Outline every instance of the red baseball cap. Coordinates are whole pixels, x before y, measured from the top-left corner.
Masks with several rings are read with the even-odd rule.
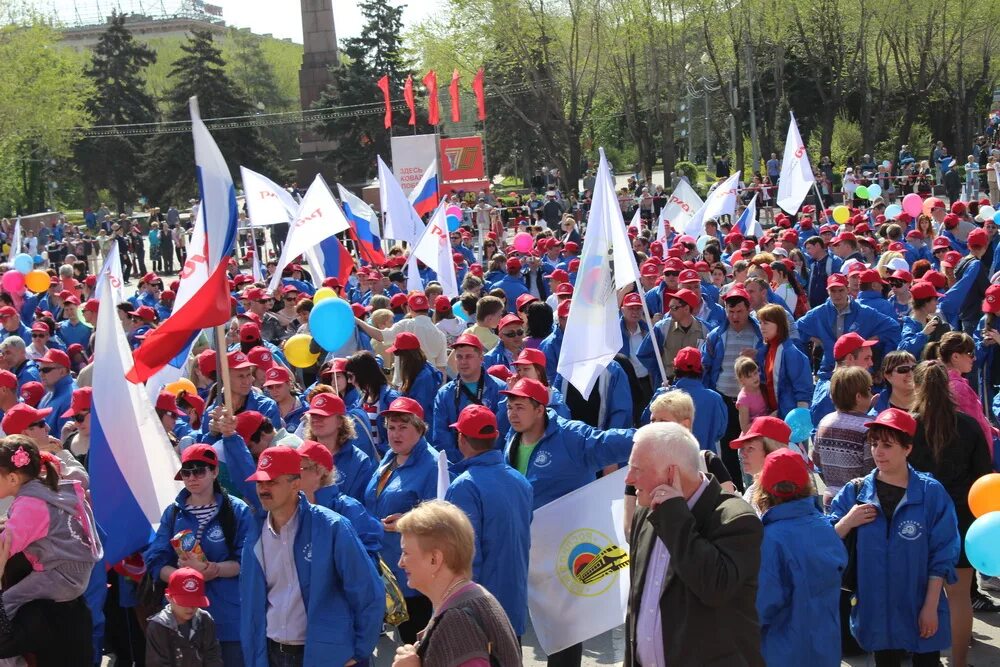
[[[275,364],[266,370],[264,383],[262,383],[264,387],[281,385],[292,381],[292,377],[290,371],[280,364]]]
[[[555,280],[562,282],[566,282],[569,278],[568,274],[565,270],[561,269],[555,269],[549,274],[542,276],[546,279],[550,279]]]
[[[860,281],[862,283],[871,283],[886,284],[886,280],[885,282],[878,271],[874,269],[867,269],[861,272]]]
[[[515,306],[515,312],[521,312],[529,304],[538,301],[537,297],[527,293],[521,295],[516,299]]]
[[[462,334],[449,346],[453,349],[460,346],[471,346],[481,351],[485,351],[483,345],[479,338],[472,334]]]
[[[854,233],[848,232],[842,232],[838,234],[830,241],[831,245],[837,245],[842,242],[849,240],[856,241],[857,239]]]
[[[205,405],[205,400],[196,393],[191,393],[185,390],[181,390],[176,396],[176,400],[179,401],[183,400],[194,409],[196,413],[200,414],[204,413]]]
[[[742,283],[735,283],[726,293],[723,298],[727,303],[731,300],[740,299],[746,301],[748,305],[750,301],[749,293],[746,290]]]
[[[660,273],[660,268],[658,264],[650,261],[645,261],[640,268],[640,275],[643,277],[658,277]]]
[[[444,295],[440,295],[435,298],[434,307],[435,312],[442,313],[450,312],[452,309],[452,305],[450,299]]]
[[[557,296],[572,296],[574,292],[574,288],[572,284],[568,282],[565,282],[558,285],[554,291]]]
[[[568,253],[575,253],[579,251],[579,245],[575,242],[569,241],[565,243],[564,250]]]
[[[20,390],[20,396],[25,403],[33,407],[37,406],[41,399],[45,393],[45,389],[41,382],[37,381],[30,381],[21,385]]]
[[[217,468],[219,462],[218,455],[211,445],[205,444],[193,444],[184,449],[181,455],[182,468],[184,463],[195,462],[200,462]],[[179,481],[183,479],[179,470],[175,476],[175,480]]]
[[[17,378],[13,373],[5,369],[0,369],[0,388],[7,388],[13,390],[17,390]]]
[[[99,310],[99,301],[95,299],[90,299],[83,305],[83,310],[86,312],[90,312],[97,313]]]
[[[508,272],[513,271],[519,271],[522,267],[521,260],[515,257],[506,260],[506,269]]]
[[[302,460],[307,459],[324,468],[328,471],[332,471],[334,467],[332,452],[324,445],[314,440],[304,440],[297,450]]]
[[[925,236],[922,232],[916,229],[908,231],[905,238],[910,239],[924,240]]]
[[[692,269],[685,269],[679,273],[678,279],[678,283],[681,284],[696,282],[700,282],[701,279],[696,270]]]
[[[402,293],[398,293],[393,295],[390,299],[390,307],[394,309],[400,308],[408,303],[408,300],[406,295]]]
[[[513,361],[513,365],[538,365],[544,368],[547,364],[546,358],[544,353],[542,350],[535,348],[524,348],[519,354],[517,358]]]
[[[4,318],[18,315],[18,311],[10,306],[4,306],[0,308],[0,318]]]
[[[950,213],[944,216],[943,222],[946,229],[952,229],[958,226],[960,219],[957,215]]]
[[[832,287],[839,287],[848,288],[848,280],[845,275],[837,273],[838,274],[831,274],[827,279],[826,284],[828,289]]]
[[[872,347],[878,344],[878,341],[872,340],[867,340],[855,332],[850,332],[839,337],[835,343],[833,350],[834,359],[838,361],[844,359],[847,355],[855,352],[865,347]]]
[[[536,380],[525,378],[521,378],[509,389],[503,390],[499,393],[509,396],[528,398],[543,406],[547,406],[550,400],[548,388],[540,382]]]
[[[495,439],[499,434],[496,416],[488,407],[482,405],[470,404],[461,411],[456,422],[449,425],[460,433],[468,437],[488,439]]]
[[[413,415],[423,420],[425,414],[423,408],[418,401],[408,397],[399,397],[392,401],[386,410],[379,413],[380,415],[407,414]]]
[[[906,283],[912,283],[913,279],[912,273],[905,270],[900,269],[893,272],[890,277],[896,280],[900,280]]]
[[[51,335],[51,331],[46,323],[41,321],[37,321],[32,324],[30,331],[34,333],[35,332]]]
[[[79,413],[91,410],[92,400],[92,387],[84,387],[73,390],[72,394],[70,407],[60,415],[60,418],[67,419]],[[8,378],[0,372],[0,386],[8,386],[9,382]],[[13,389],[14,385],[7,388]],[[8,375],[14,376],[6,371]],[[14,380],[16,387],[16,376]]]
[[[747,431],[738,438],[731,441],[729,446],[733,449],[738,449],[748,442],[757,438],[766,437],[783,444],[788,444],[791,434],[791,428],[781,419],[771,416],[762,416],[754,419]]]
[[[210,606],[210,602],[205,593],[205,581],[202,573],[192,568],[185,567],[174,570],[170,575],[166,593],[177,604],[184,607],[200,608]]]
[[[236,431],[248,446],[252,437],[264,423],[267,419],[264,415],[257,411],[249,410],[240,413],[236,415],[235,426]]]
[[[935,270],[929,270],[923,275],[922,280],[929,282],[937,289],[944,289],[947,285],[947,278],[941,273]]]
[[[977,228],[970,231],[967,238],[967,244],[969,248],[977,248],[986,247],[988,244],[988,236],[985,230],[980,228]]]
[[[307,414],[327,417],[346,414],[346,408],[345,403],[341,397],[332,393],[319,393],[311,400],[309,409],[305,412]]]
[[[0,425],[6,435],[15,435],[20,434],[32,424],[43,420],[52,412],[52,408],[47,408],[37,409],[26,403],[17,403],[5,412]]]
[[[227,363],[230,370],[237,370],[249,368],[254,368],[255,366],[243,352],[236,350],[227,354]]]
[[[519,315],[511,314],[506,314],[500,321],[498,325],[497,330],[499,331],[507,327],[512,325],[517,326],[523,326],[523,322]]]
[[[965,203],[961,201],[955,201],[951,203],[951,213],[958,215],[962,215],[966,213],[967,207]]]
[[[930,210],[938,208],[945,209],[946,207],[944,203],[941,199],[935,197],[931,197],[925,202],[925,206]]]
[[[765,459],[759,480],[761,487],[770,494],[782,498],[789,498],[801,492],[809,486],[810,479],[806,464],[801,455],[791,449],[782,448],[768,454]]]
[[[684,270],[684,263],[679,259],[675,257],[671,257],[664,262],[663,267],[664,272],[679,272]]]
[[[624,297],[622,304],[622,308],[629,307],[642,307],[643,303],[642,297],[638,293],[632,292]]]
[[[949,250],[940,261],[942,266],[946,266],[955,267],[961,262],[962,256],[959,252],[953,250]]]
[[[674,293],[666,293],[665,296],[669,299],[676,299],[685,303],[691,307],[692,311],[698,309],[700,302],[699,297],[692,291],[685,289],[680,289]]]
[[[196,362],[199,372],[207,377],[214,377],[216,370],[216,352],[210,348],[207,348],[200,353],[196,358]]]
[[[995,314],[1000,312],[1000,284],[995,284],[988,287],[986,291],[982,306],[982,312]]]
[[[176,397],[172,394],[162,390],[158,395],[156,400],[155,407],[158,410],[163,410],[172,413],[176,416],[185,416],[184,412],[180,410],[176,403]]]
[[[421,347],[420,342],[416,335],[410,332],[403,331],[396,335],[393,345],[387,348],[386,351],[391,354],[394,354],[398,351],[413,350],[417,350]]]
[[[568,263],[568,268],[571,273],[575,273],[578,271],[580,264],[580,259],[573,259]]]
[[[565,299],[558,304],[556,313],[558,318],[567,318],[569,315],[571,307],[572,299]]]
[[[260,328],[255,322],[246,322],[239,327],[239,338],[241,342],[246,343],[255,342],[261,340],[261,335]]]
[[[950,249],[950,243],[948,239],[941,236],[939,236],[934,238],[932,242],[932,249],[935,251],[943,249],[945,250]]]
[[[919,299],[941,298],[945,295],[938,292],[936,287],[931,283],[925,280],[918,280],[911,285],[910,290],[912,298]],[[987,295],[989,294],[989,290],[987,290]]]
[[[258,461],[256,472],[247,478],[246,481],[271,481],[284,475],[299,475],[301,471],[301,462],[302,458],[298,451],[290,447],[284,446],[269,447],[262,453]]]
[[[38,365],[47,364],[52,364],[64,367],[68,370],[71,366],[70,360],[66,352],[56,349],[50,349],[47,350],[45,355],[37,360]]]
[[[155,311],[150,306],[140,306],[135,310],[128,313],[131,316],[149,323],[155,321],[156,317]]]
[[[499,364],[491,366],[487,369],[487,373],[492,376],[505,382],[510,378],[514,376],[514,372],[506,366]]]
[[[248,360],[255,366],[260,369],[265,371],[272,367],[275,363],[272,353],[269,349],[263,346],[254,346],[247,354]]]
[[[429,301],[426,295],[422,292],[416,292],[407,297],[407,304],[410,310],[417,312],[430,310]]]
[[[874,420],[866,422],[864,425],[867,429],[876,426],[884,426],[906,434],[911,437],[915,436],[917,425],[915,420],[911,415],[904,411],[896,408],[889,408],[879,413]]]
[[[675,370],[688,372],[703,373],[702,356],[699,350],[693,347],[683,347],[676,354],[673,361]]]

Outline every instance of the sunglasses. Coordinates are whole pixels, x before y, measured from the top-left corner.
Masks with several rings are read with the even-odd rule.
[[[912,373],[914,369],[914,365],[902,365],[895,368],[892,372],[898,374],[907,374]]]
[[[668,271],[663,274],[666,277],[677,277],[679,276],[679,272]]]
[[[670,311],[676,311],[681,309],[682,308],[687,306],[687,304],[682,304],[684,305],[670,305],[669,308]]]
[[[942,249],[944,248],[936,250],[932,253],[935,255],[942,254],[948,252],[948,249]]]
[[[194,478],[199,479],[205,477],[208,471],[208,466],[198,466],[200,467],[186,468],[181,468],[180,473],[182,479]]]
[[[50,335],[49,334],[39,333],[32,333],[32,337],[33,339],[38,338],[46,338]]]
[[[893,280],[888,281],[890,282],[891,287],[895,288],[899,288],[903,287],[906,283],[903,281]]]
[[[283,297],[283,301],[291,302],[295,301],[297,297],[295,296],[287,296]]]
[[[86,418],[90,411],[83,412],[72,415],[72,420],[78,423],[82,423]]]
[[[525,333],[523,329],[516,329],[518,330],[513,330],[509,332],[504,333],[500,334],[506,337],[510,338],[521,337]]]
[[[261,299],[256,301],[256,303],[264,305],[273,302],[273,299]]]
[[[40,373],[43,374],[47,374],[61,367],[47,367],[45,368],[39,368]]]
[[[29,424],[27,428],[41,428],[48,429],[48,424],[44,420],[40,420]]]

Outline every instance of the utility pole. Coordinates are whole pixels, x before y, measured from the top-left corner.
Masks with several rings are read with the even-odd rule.
[[[755,113],[755,102],[754,89],[755,73],[751,53],[749,39],[746,40],[745,45],[747,69],[748,91],[748,101],[750,121],[751,144],[752,156],[752,164],[751,175],[759,168],[761,156],[760,154]]]
[[[706,164],[708,169],[711,170],[712,166],[712,155],[710,139],[709,98],[708,79],[703,77],[704,87],[704,112],[705,134],[706,156]]]

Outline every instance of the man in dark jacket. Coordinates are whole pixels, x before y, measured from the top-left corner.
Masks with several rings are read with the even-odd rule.
[[[636,487],[638,506],[630,529],[631,559],[631,587],[626,624],[625,667],[664,665],[743,665],[764,667],[760,649],[760,630],[756,606],[757,583],[763,528],[753,509],[740,497],[722,490],[717,480],[699,471],[699,444],[691,433],[679,424],[657,423],[645,426],[636,433],[626,483]]]

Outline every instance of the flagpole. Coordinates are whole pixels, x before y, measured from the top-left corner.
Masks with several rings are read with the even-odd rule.
[[[640,294],[644,316],[649,329],[648,335],[651,336],[651,341],[655,356],[661,375],[663,387],[668,387],[668,377],[666,373],[661,351],[654,332],[654,327],[648,307],[643,294],[637,290]],[[638,289],[642,285],[634,283]],[[656,388],[654,387],[654,393]]]
[[[225,406],[229,416],[234,417],[233,410],[233,402],[228,364],[225,328],[225,325],[216,325],[215,330],[216,344],[217,348],[218,380],[222,385]]]

